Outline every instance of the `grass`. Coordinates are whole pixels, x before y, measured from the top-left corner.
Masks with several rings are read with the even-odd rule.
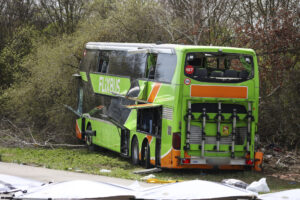
[[[130,163],[130,159],[124,158],[117,154],[104,149],[94,152],[90,152],[86,149],[69,149],[59,148],[55,149],[17,148],[0,148],[0,153],[2,161],[43,167],[53,169],[55,169],[82,172],[92,174],[102,175],[122,178],[139,180],[145,175],[139,175],[133,174],[133,171],[143,169],[138,166],[134,166]],[[267,174],[250,171],[223,171],[183,170],[177,170],[163,169],[163,171],[155,174],[156,178],[163,180],[194,180],[194,179],[215,181],[219,182],[225,179],[233,178],[241,180],[247,183],[250,183],[258,180],[263,177],[267,177],[267,182],[272,192],[273,191],[278,191],[287,189],[300,188],[300,183],[281,180],[267,175]],[[99,169],[107,169],[111,170],[111,173],[101,173]]]

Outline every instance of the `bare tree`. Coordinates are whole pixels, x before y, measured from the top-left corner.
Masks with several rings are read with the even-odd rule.
[[[184,43],[199,44],[215,44],[222,45],[226,43],[231,37],[229,33],[230,24],[229,21],[234,11],[238,1],[222,0],[211,0],[207,1],[199,0],[169,0],[160,2],[161,6],[157,13],[153,14],[154,18],[161,26],[161,27],[167,31],[174,42],[183,41]],[[219,37],[223,37],[223,41],[219,40]]]
[[[74,32],[76,26],[79,21],[83,16],[83,8],[85,3],[89,2],[90,1],[82,0],[39,0],[40,4],[51,23],[52,23],[57,31],[61,33],[70,33]]]
[[[37,10],[36,4],[34,0],[6,0],[4,1],[0,1],[0,27],[1,25],[0,34],[0,50],[2,49],[5,44],[5,40],[12,35],[15,29],[20,26],[28,24],[32,24],[35,20],[35,13]]]

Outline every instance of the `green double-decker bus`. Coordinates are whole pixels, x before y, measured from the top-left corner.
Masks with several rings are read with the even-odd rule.
[[[76,120],[76,136],[85,142],[91,148],[96,145],[119,153],[125,157],[131,158],[133,164],[141,164],[147,168],[154,166],[164,168],[242,169],[247,168],[261,169],[262,153],[255,151],[255,133],[257,129],[258,115],[259,85],[258,66],[255,52],[251,49],[224,47],[165,44],[117,43],[88,42],[86,46],[83,59],[80,64],[79,82],[79,99],[77,113],[80,117]]]

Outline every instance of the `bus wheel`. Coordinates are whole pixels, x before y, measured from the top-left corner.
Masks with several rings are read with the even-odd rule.
[[[142,155],[144,155],[143,160],[143,166],[147,169],[149,169],[151,167],[150,160],[150,147],[148,142],[146,142],[146,143],[143,150],[144,151]]]
[[[138,165],[139,163],[139,151],[138,142],[136,138],[134,138],[132,142],[131,150],[131,154],[132,164],[134,165]]]
[[[95,148],[92,142],[92,136],[88,135],[86,135],[86,145],[89,151],[94,151],[95,149],[93,148]],[[92,130],[90,123],[89,125],[88,123],[87,130]]]

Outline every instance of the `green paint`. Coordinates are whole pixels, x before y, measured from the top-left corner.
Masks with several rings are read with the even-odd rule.
[[[160,88],[153,103],[162,105],[163,114],[162,112],[161,141],[161,156],[167,154],[172,147],[172,137],[173,133],[181,133],[181,146],[180,157],[184,159],[185,153],[184,146],[186,145],[187,129],[187,125],[186,116],[188,112],[188,102],[197,103],[208,103],[237,104],[245,107],[246,111],[248,110],[248,102],[252,103],[254,121],[251,124],[251,129],[250,158],[254,160],[254,139],[258,121],[258,107],[259,89],[258,68],[257,59],[254,51],[250,49],[223,47],[185,46],[179,45],[174,48],[177,58],[177,66],[173,77],[171,83],[161,83]],[[239,54],[253,56],[254,78],[238,83],[202,82],[184,75],[185,60],[187,53],[196,52],[219,52],[220,50],[224,53]],[[120,95],[125,96],[131,87],[130,78],[99,73],[89,73],[90,83],[94,93],[112,96]],[[91,123],[93,128],[98,134],[93,138],[93,143],[120,153],[120,135],[121,129],[114,124],[104,120],[88,119],[86,123]],[[220,98],[213,98],[191,97],[191,85],[237,86],[248,87],[248,97],[244,99]],[[140,151],[143,143],[146,139],[147,133],[142,133],[137,131],[137,123],[140,120],[137,115],[137,109],[132,109],[124,125],[124,127],[130,131],[130,144],[134,136],[138,138]],[[205,157],[231,157],[230,144],[220,144],[220,153],[215,150],[215,144],[205,144]],[[150,80],[146,78],[138,80],[140,90],[137,99],[147,101],[156,83],[154,80]],[[220,127],[221,137],[232,138],[232,124],[231,113],[222,113],[224,117]],[[217,131],[217,124],[215,119],[216,113],[208,113],[209,119],[207,121],[205,131],[207,136],[216,137]],[[245,149],[246,145],[246,140],[241,144],[235,145],[235,157],[244,158],[247,153]],[[191,144],[190,149],[186,151],[187,155],[201,157],[201,149],[198,144]],[[238,113],[239,120],[236,125],[238,127],[247,127],[246,113]],[[199,119],[202,113],[193,112],[194,118],[191,123],[192,126],[202,127],[202,123]],[[156,138],[155,134],[150,145],[151,158],[155,158]],[[147,62],[149,67],[155,63],[153,57],[149,56]],[[240,61],[247,64],[246,69],[250,71],[250,66],[243,60]],[[190,80],[190,84],[183,83],[188,77]],[[81,76],[84,77],[85,72],[80,72]],[[82,79],[87,81],[87,77]],[[223,131],[228,128],[228,132]],[[167,113],[171,115],[166,117]],[[176,160],[171,162],[178,162]]]
[[[121,95],[125,96],[130,87],[130,79],[128,78],[113,76],[104,75],[98,74],[91,74],[93,73],[90,74],[91,82],[92,86],[95,93],[103,94],[108,95],[114,96],[117,95]]]
[[[82,72],[81,70],[80,74],[83,81],[87,82],[88,81],[86,72]]]

